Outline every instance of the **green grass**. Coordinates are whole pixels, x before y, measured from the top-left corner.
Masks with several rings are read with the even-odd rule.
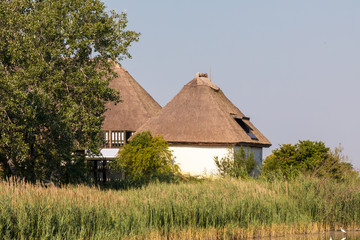
[[[356,180],[339,183],[329,180],[303,177],[293,181],[280,181],[216,179],[197,182],[174,184],[152,184],[142,189],[134,189],[125,191],[103,190],[93,187],[82,186],[48,187],[13,181],[0,181],[0,239],[109,239],[132,238],[208,238],[226,238],[281,235],[292,233],[314,233],[341,226],[352,228],[360,227],[360,182]]]

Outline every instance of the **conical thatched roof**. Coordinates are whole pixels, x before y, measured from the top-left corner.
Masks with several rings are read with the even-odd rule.
[[[153,135],[162,135],[164,139],[171,143],[209,145],[246,145],[264,147],[272,146],[269,141],[249,120],[223,93],[216,85],[207,78],[207,74],[198,74],[195,78],[183,87],[183,89],[159,112],[137,130],[138,132],[147,130],[151,131]]]
[[[114,89],[120,91],[120,94],[122,102],[115,105],[114,103],[110,103],[106,106],[110,109],[105,114],[105,118],[103,126],[103,130],[109,130],[114,131],[118,130],[135,131],[150,118],[154,116],[162,107],[146,92],[124,68],[117,63],[115,63],[113,69],[119,76],[112,80],[109,86]]]

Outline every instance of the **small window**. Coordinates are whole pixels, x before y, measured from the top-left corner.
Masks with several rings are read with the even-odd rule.
[[[237,117],[234,117],[235,121],[239,124],[252,140],[258,140],[258,139],[253,133],[253,129],[243,120],[247,120],[250,118],[246,118],[246,117],[242,119]]]
[[[248,125],[241,119],[239,118],[235,118],[235,121],[244,129],[246,133],[250,133],[248,132],[252,131],[252,128]]]
[[[255,140],[259,140],[258,139],[253,133],[249,132],[250,133],[246,133],[251,137],[251,139]]]
[[[133,137],[133,135],[135,132],[130,131],[126,131],[126,143],[130,142],[129,141],[129,139],[132,135]]]
[[[118,147],[122,146],[125,142],[125,133],[122,131],[112,131],[111,134],[111,143],[112,147]]]
[[[105,134],[104,138],[105,136],[105,142],[106,146],[109,146],[109,132],[107,131],[106,130]]]
[[[102,131],[101,133],[101,137],[103,140],[103,145],[104,143],[103,147],[105,148],[109,147],[109,131]]]

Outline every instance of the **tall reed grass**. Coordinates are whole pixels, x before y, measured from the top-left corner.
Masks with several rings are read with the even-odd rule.
[[[222,239],[247,238],[259,236],[285,235],[292,233],[314,233],[343,226],[347,228],[355,228],[360,226],[360,183],[356,180],[340,183],[329,180],[305,177],[292,181],[281,181],[218,179],[208,180],[197,183],[159,184],[152,184],[142,189],[135,189],[124,191],[104,190],[94,187],[81,186],[45,187],[12,180],[0,181],[0,239],[103,239],[144,238],[159,239],[163,238]]]

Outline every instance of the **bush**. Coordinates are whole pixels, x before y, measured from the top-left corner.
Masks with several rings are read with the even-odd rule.
[[[135,135],[130,142],[123,147],[120,151],[116,160],[112,166],[121,171],[125,174],[125,178],[123,181],[130,186],[140,186],[148,183],[152,181],[169,182],[176,180],[180,172],[178,165],[174,164],[172,153],[168,148],[169,145],[162,137],[158,136],[152,137],[150,132],[146,131]]]
[[[250,175],[255,169],[257,165],[253,152],[249,153],[241,146],[240,148],[236,149],[229,148],[227,155],[219,160],[217,156],[213,158],[218,169],[219,174],[222,176],[226,176],[238,178],[246,178],[250,176]]]
[[[320,142],[307,140],[305,141],[300,141],[296,145],[286,144],[281,145],[278,149],[273,150],[272,154],[265,159],[262,169],[264,175],[267,176],[274,175],[274,173],[279,173],[288,179],[298,175],[301,172],[305,174],[308,174],[319,177],[324,177],[324,176],[340,180],[342,179],[348,174],[353,172],[353,168],[351,164],[346,162],[347,158],[342,153],[342,148],[338,147],[333,150],[325,146],[324,142]]]

